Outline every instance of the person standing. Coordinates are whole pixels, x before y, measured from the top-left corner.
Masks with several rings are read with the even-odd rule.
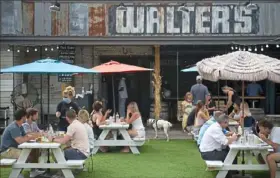
[[[227,96],[227,103],[225,108],[224,111],[228,113],[231,113],[233,109],[233,104],[235,104],[240,105],[241,101],[241,99],[237,93],[234,89],[228,86],[224,86],[223,88],[222,86],[222,90]]]
[[[260,84],[259,84],[254,81],[252,83],[248,84],[246,91],[247,95],[253,97],[257,97],[263,95],[263,90]],[[252,108],[253,106],[253,104],[251,104],[255,101],[258,101],[259,104],[260,100],[252,100],[254,101],[250,101],[251,105]],[[258,106],[259,105],[255,106],[258,107]]]
[[[124,118],[125,116],[125,109],[126,101],[128,97],[126,84],[125,81],[126,79],[123,77],[122,77],[119,83],[118,89],[119,95],[119,113],[120,117]]]
[[[68,89],[63,92],[64,97],[62,101],[57,105],[56,117],[59,118],[59,123],[58,125],[59,131],[63,131],[66,132],[69,125],[69,124],[66,119],[66,111],[70,109],[71,108],[75,110],[77,115],[79,110],[79,106],[74,102],[72,100],[75,94],[74,89],[72,88],[68,88],[67,86]]]
[[[181,108],[182,122],[182,126],[183,132],[190,132],[187,129],[187,123],[188,117],[191,112],[193,108],[192,100],[193,100],[192,94],[189,92],[187,92],[185,96],[185,100],[181,103]]]
[[[207,87],[206,86],[202,84],[202,77],[197,75],[196,80],[197,83],[191,87],[191,93],[193,97],[193,103],[196,104],[199,100],[204,102],[204,103],[206,102],[206,98],[209,92]]]

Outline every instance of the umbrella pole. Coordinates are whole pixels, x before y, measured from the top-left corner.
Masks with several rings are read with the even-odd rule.
[[[220,81],[218,79],[218,111],[220,107]]]
[[[245,88],[244,79],[242,82],[242,106],[243,104],[241,117],[242,119],[242,123],[241,123],[242,125],[242,129],[243,137],[245,136],[244,131],[244,100],[245,90],[244,92]],[[244,153],[244,151],[242,151],[242,164],[245,164]],[[245,175],[245,171],[243,169],[242,174],[243,177]]]
[[[48,99],[47,104],[48,102],[47,111],[48,111],[47,114],[47,122],[49,125],[49,117],[50,105],[49,107],[50,101],[50,74],[48,74],[47,77],[48,86],[47,91],[47,95]],[[48,154],[48,158],[47,163],[50,163],[50,151],[49,148],[47,152]],[[46,173],[49,177],[50,173],[50,169],[47,169]]]
[[[114,82],[114,77],[112,74],[112,82],[113,96],[113,102],[114,116],[115,116],[116,110],[115,99],[115,95]],[[115,118],[115,119],[116,119],[117,118]]]

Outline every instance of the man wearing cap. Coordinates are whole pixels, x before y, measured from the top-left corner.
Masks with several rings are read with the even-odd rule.
[[[197,83],[191,87],[191,92],[193,96],[193,102],[196,104],[198,100],[200,100],[204,102],[206,101],[206,98],[209,92],[207,87],[206,86],[202,84],[202,77],[197,75],[196,80]]]

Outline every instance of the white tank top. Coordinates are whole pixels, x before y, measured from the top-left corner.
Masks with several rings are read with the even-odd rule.
[[[140,117],[139,117],[130,124],[132,124],[132,128],[136,130],[143,130],[144,128],[142,121],[141,115]]]

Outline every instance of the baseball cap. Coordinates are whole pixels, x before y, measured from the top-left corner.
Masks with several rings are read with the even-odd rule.
[[[199,74],[196,78],[196,80],[202,80],[202,78]]]

